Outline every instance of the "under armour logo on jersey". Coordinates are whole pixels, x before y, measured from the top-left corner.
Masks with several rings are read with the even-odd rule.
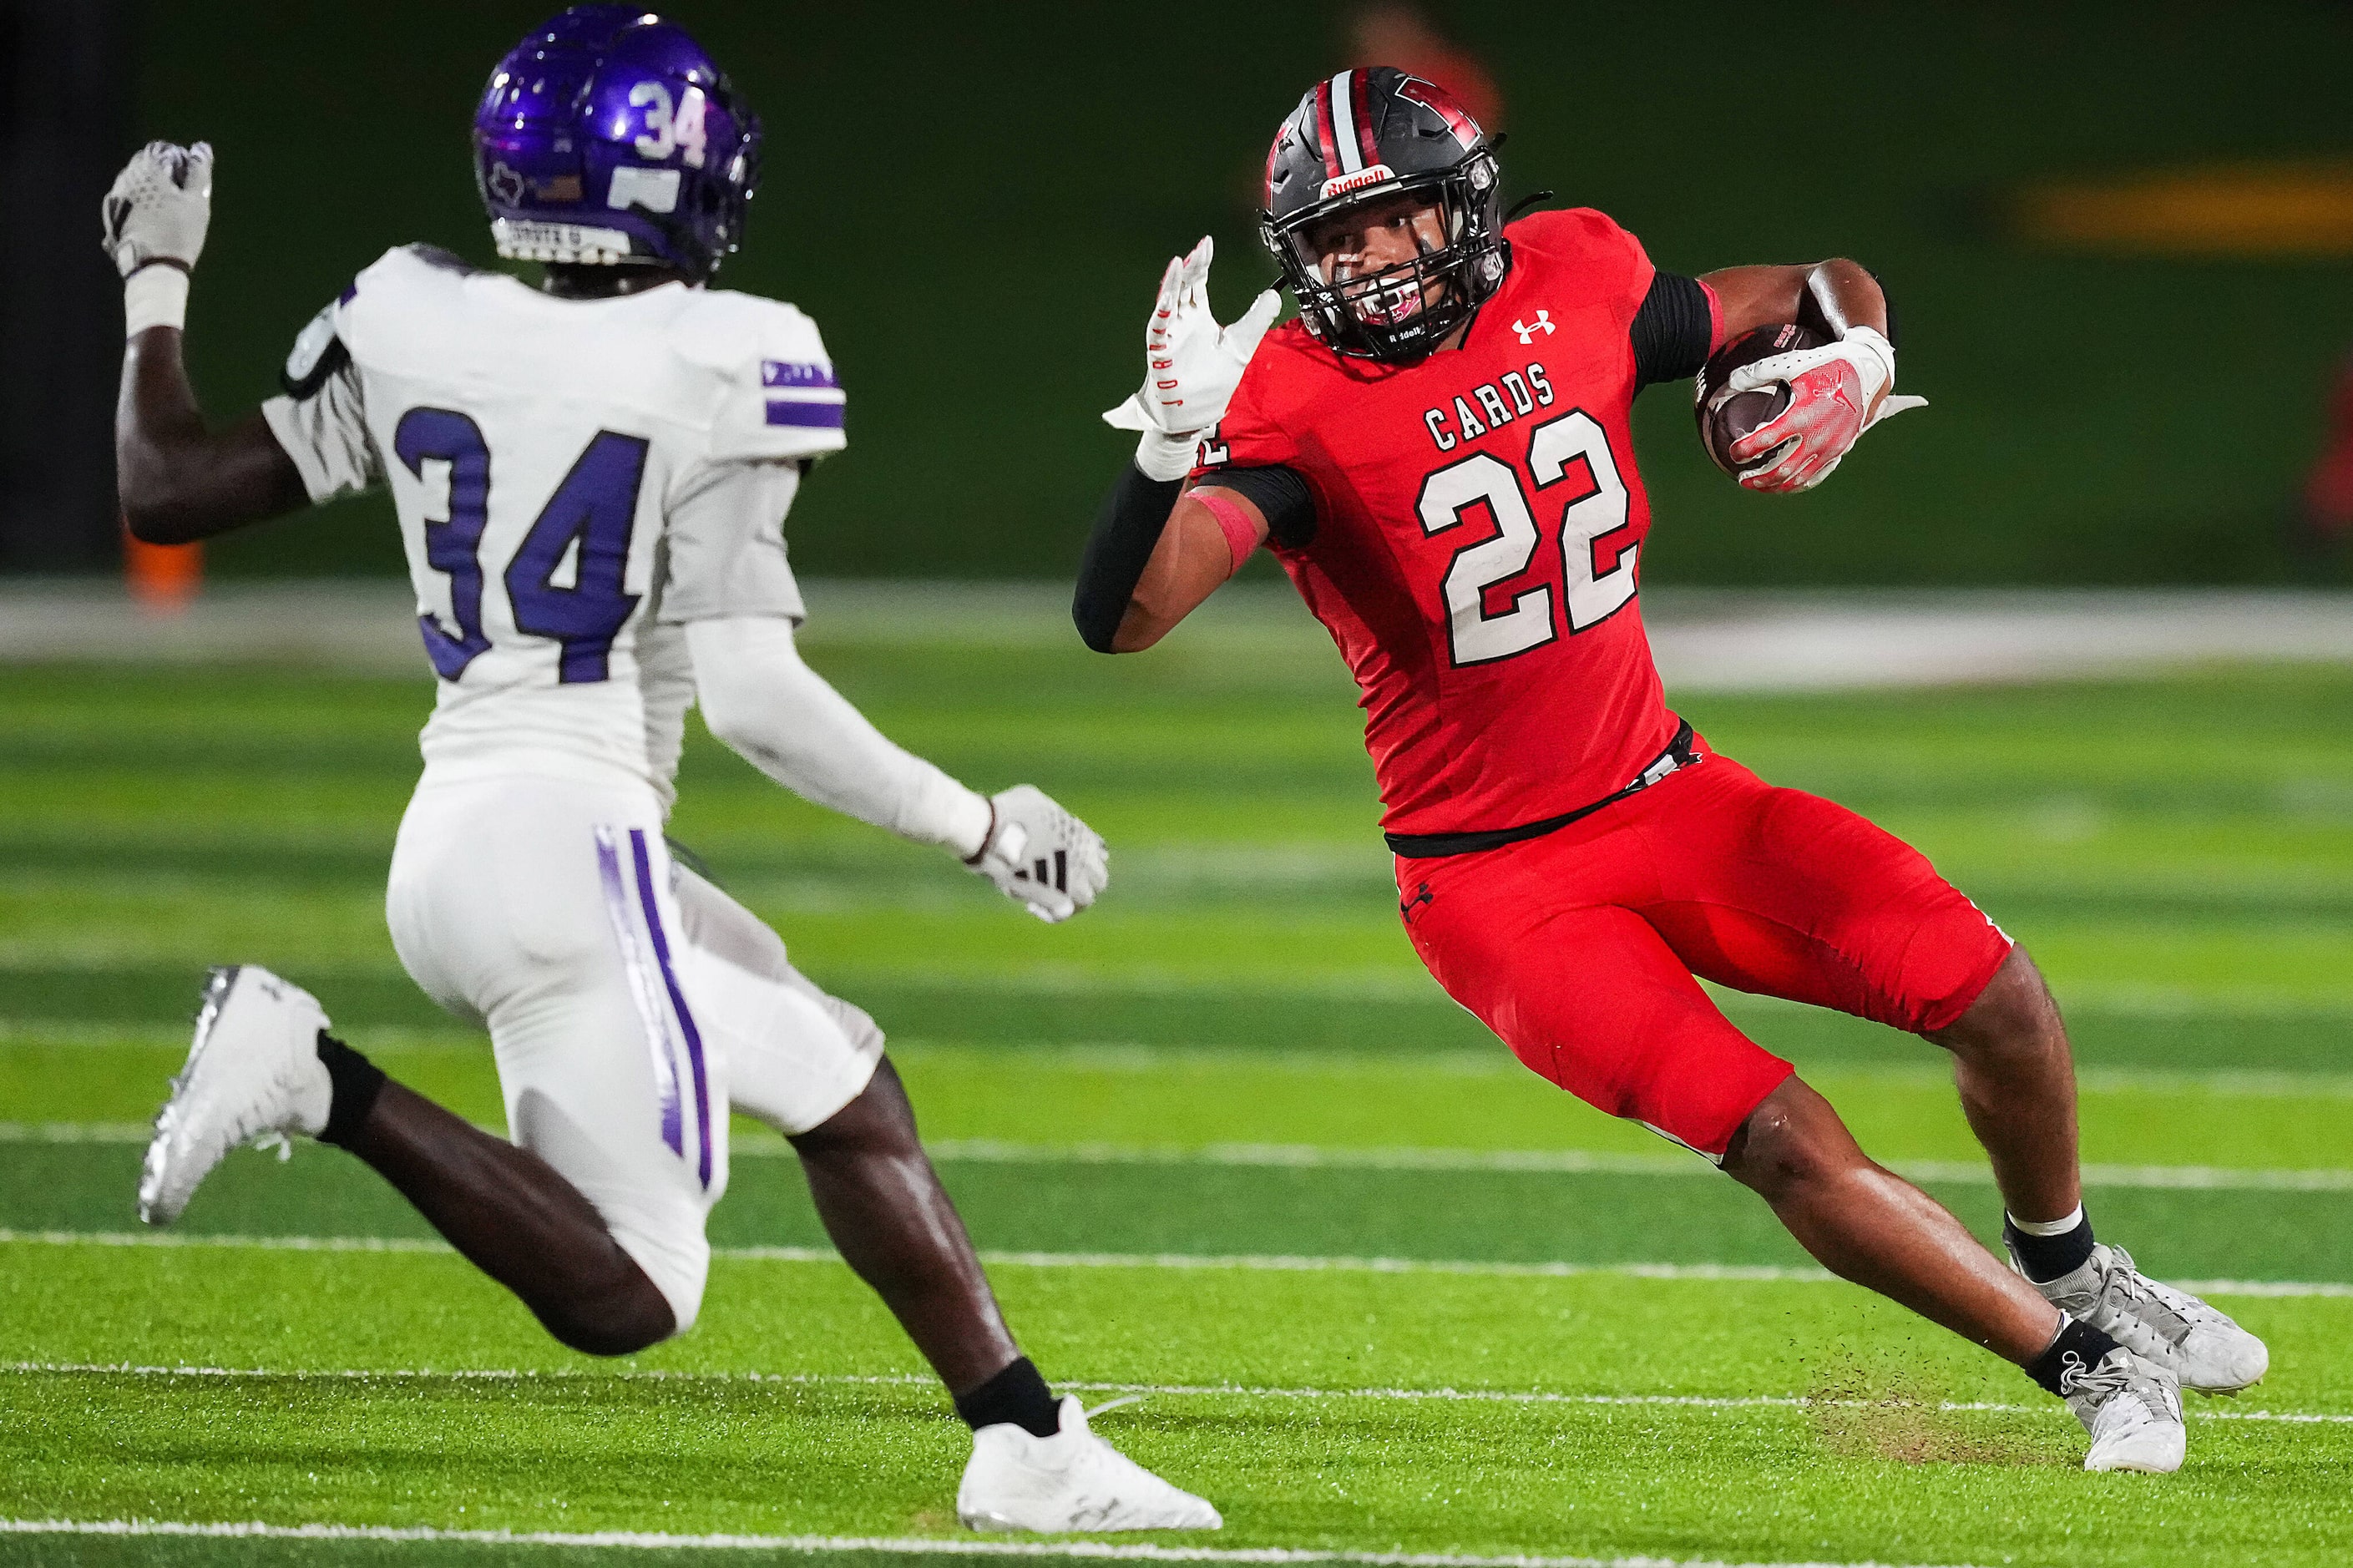
[[[1515,321],[1511,324],[1524,344],[1532,344],[1535,341],[1535,334],[1539,331],[1548,335],[1556,331],[1555,324],[1549,321],[1547,310],[1540,309],[1535,314],[1537,319],[1532,323]]]

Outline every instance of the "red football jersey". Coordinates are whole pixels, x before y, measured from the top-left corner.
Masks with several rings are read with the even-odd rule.
[[[1388,832],[1413,836],[1509,828],[1570,812],[1623,788],[1670,743],[1677,723],[1666,708],[1638,605],[1640,557],[1651,514],[1634,461],[1630,420],[1638,381],[1630,331],[1654,275],[1640,242],[1600,212],[1579,209],[1538,213],[1508,226],[1512,267],[1458,347],[1404,366],[1343,357],[1319,344],[1295,319],[1264,338],[1220,423],[1200,447],[1195,477],[1214,484],[1219,468],[1283,465],[1303,476],[1314,498],[1318,528],[1307,546],[1275,552],[1309,607],[1329,629],[1360,687]]]

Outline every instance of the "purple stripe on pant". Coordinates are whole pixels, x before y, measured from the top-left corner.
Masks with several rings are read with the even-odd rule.
[[[596,837],[603,894],[627,973],[631,995],[644,1028],[657,1089],[662,1140],[673,1153],[682,1154],[681,1113],[673,1057],[666,1026],[659,1014],[659,999],[649,993],[634,932],[616,843],[609,828],[598,827]]]
[[[697,1026],[676,979],[664,929],[659,917],[644,830],[632,827],[629,834],[641,906],[663,982],[685,1037],[690,1062],[699,1145],[698,1176],[703,1188],[709,1188],[712,1172],[712,1124],[703,1048]]]

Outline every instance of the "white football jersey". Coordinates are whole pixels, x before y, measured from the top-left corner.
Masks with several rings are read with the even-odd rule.
[[[648,783],[668,805],[693,681],[682,627],[697,618],[802,615],[780,528],[807,460],[842,448],[844,399],[814,323],[789,304],[676,283],[608,300],[561,300],[424,246],[390,250],[306,328],[287,364],[288,393],[262,409],[315,501],[386,483],[392,492],[417,600],[423,647],[440,679],[436,709],[421,737],[428,774],[438,779],[524,773],[610,782],[617,772]]]

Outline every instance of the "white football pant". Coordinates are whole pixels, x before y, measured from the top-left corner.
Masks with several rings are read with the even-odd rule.
[[[726,1189],[730,1105],[790,1135],[821,1125],[864,1090],[882,1050],[882,1034],[863,1012],[822,992],[786,963],[785,943],[755,916],[667,856],[659,805],[649,791],[537,776],[514,775],[421,784],[402,821],[392,864],[386,910],[395,946],[410,976],[445,1008],[490,1030],[512,1139],[543,1158],[587,1196],[615,1237],[668,1298],[681,1332],[695,1321],[709,1270],[705,1216]]]

